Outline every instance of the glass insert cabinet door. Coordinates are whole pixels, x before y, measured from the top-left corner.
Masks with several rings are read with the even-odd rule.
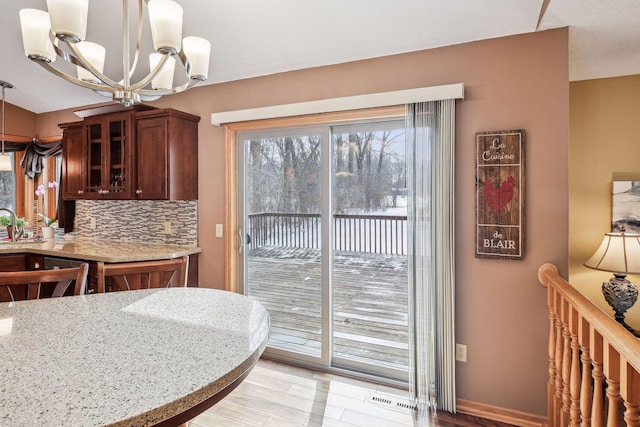
[[[129,196],[130,188],[130,173],[132,142],[132,115],[127,113],[104,117],[99,116],[87,119],[85,127],[87,148],[88,176],[87,194],[99,198],[125,198]]]

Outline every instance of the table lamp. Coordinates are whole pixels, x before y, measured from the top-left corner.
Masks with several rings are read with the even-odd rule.
[[[640,234],[623,232],[606,233],[600,245],[593,255],[583,264],[588,267],[599,270],[614,272],[614,277],[602,283],[602,291],[606,301],[613,309],[615,313],[615,319],[636,336],[640,338],[640,333],[624,322],[625,312],[634,305],[638,297],[638,288],[624,277],[628,274],[640,273]]]

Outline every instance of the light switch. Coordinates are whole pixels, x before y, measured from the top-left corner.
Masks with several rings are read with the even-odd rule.
[[[223,236],[223,225],[221,224],[216,224],[215,227],[215,237],[222,238]]]
[[[170,221],[166,221],[164,224],[164,234],[169,235],[173,234],[172,233],[172,228],[171,223]]]

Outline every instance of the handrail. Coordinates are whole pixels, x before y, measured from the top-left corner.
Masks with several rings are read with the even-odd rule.
[[[538,269],[538,280],[547,288],[549,316],[549,337],[548,348],[549,364],[547,390],[548,422],[551,427],[579,426],[614,427],[623,426],[640,426],[640,341],[610,316],[579,292],[560,276],[556,265],[545,263]]]
[[[559,271],[556,266],[550,263],[545,263],[538,269],[538,278],[541,284],[546,287],[553,286],[563,297],[569,301],[586,321],[602,334],[603,338],[620,353],[635,370],[640,372],[640,340],[627,331],[624,327],[578,291],[559,275]]]
[[[338,251],[361,252],[400,255],[407,255],[407,238],[408,228],[406,215],[342,214],[334,214],[332,218],[333,222],[333,231],[334,249]],[[246,231],[247,245],[249,249],[253,249],[268,245],[295,248],[310,248],[319,249],[321,245],[321,215],[317,213],[285,213],[261,212],[248,215],[249,224]]]

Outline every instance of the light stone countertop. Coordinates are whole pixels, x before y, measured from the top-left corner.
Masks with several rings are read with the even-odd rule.
[[[116,262],[125,262],[144,261],[174,258],[201,252],[200,248],[195,246],[187,246],[125,242],[107,240],[85,239],[67,239],[57,238],[40,242],[28,241],[15,243],[7,242],[0,243],[0,254],[27,253],[91,261]]]
[[[242,295],[219,290],[200,288],[171,288],[107,293],[0,304],[0,426],[142,426],[153,425],[174,416],[215,395],[244,374],[256,363],[267,343],[270,321],[266,310],[258,303]]]

